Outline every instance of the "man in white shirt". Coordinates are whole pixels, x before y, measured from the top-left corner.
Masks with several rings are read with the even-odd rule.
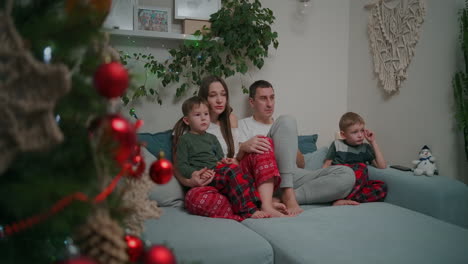
[[[252,116],[239,120],[239,136],[240,148],[237,158],[242,157],[245,152],[262,153],[271,149],[270,145],[267,140],[257,136],[267,136],[273,138],[275,156],[281,176],[281,200],[285,204],[290,215],[297,215],[303,211],[298,204],[322,203],[330,202],[344,198],[351,190],[354,185],[355,179],[354,173],[350,168],[342,166],[333,166],[328,168],[311,171],[303,169],[304,165],[303,157],[298,148],[298,137],[296,120],[290,116],[281,116],[274,121],[273,117],[275,102],[275,94],[272,86],[268,81],[261,80],[253,83],[249,89],[249,102],[253,112]]]

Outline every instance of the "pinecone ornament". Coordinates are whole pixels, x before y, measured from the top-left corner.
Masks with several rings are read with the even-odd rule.
[[[161,210],[158,206],[156,201],[149,199],[148,193],[155,185],[150,178],[147,172],[142,175],[141,179],[137,179],[126,177],[127,188],[123,196],[123,206],[129,211],[124,221],[128,233],[133,235],[140,236],[143,230],[143,223],[148,219],[158,219],[161,214]]]
[[[118,223],[111,219],[108,210],[102,209],[97,209],[94,214],[90,215],[86,224],[85,224],[79,228],[75,237],[76,244],[80,250],[80,254],[91,258],[99,264],[123,264],[128,261],[127,246],[124,240],[124,232],[121,228]]]

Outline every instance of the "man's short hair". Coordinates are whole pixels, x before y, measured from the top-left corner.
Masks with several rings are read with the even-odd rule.
[[[257,80],[259,81],[255,81],[249,88],[249,97],[253,99],[254,98],[256,94],[257,88],[273,88],[273,86],[268,81],[262,80]]]
[[[344,131],[349,127],[356,124],[365,124],[365,122],[363,118],[360,115],[353,112],[347,112],[341,117],[339,123],[339,127],[341,131]]]

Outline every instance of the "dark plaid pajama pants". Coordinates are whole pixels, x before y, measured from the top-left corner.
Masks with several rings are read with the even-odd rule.
[[[376,202],[382,200],[386,197],[387,191],[387,185],[383,181],[377,180],[369,180],[368,176],[368,172],[367,165],[363,163],[357,163],[355,164],[338,164],[340,165],[347,166],[351,168],[355,173],[356,179],[355,184],[351,192],[345,199],[352,200],[362,203],[367,202]]]
[[[217,217],[228,218],[240,221],[251,216],[255,212],[257,211],[261,204],[258,192],[256,190],[254,180],[249,174],[243,173],[241,168],[237,165],[233,164],[220,164],[214,168],[215,176],[209,186],[193,188],[186,194],[185,203],[186,208],[190,213],[212,217]],[[223,199],[223,195],[228,199]]]

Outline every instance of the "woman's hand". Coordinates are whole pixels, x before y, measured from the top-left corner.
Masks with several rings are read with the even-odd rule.
[[[240,144],[240,149],[245,152],[248,153],[253,153],[262,154],[269,151],[273,151],[272,147],[269,142],[264,136],[258,135]]]
[[[205,186],[211,183],[215,174],[213,170],[210,170],[206,168],[203,168],[203,169],[196,171],[193,172],[190,179],[191,187],[198,187]]]

